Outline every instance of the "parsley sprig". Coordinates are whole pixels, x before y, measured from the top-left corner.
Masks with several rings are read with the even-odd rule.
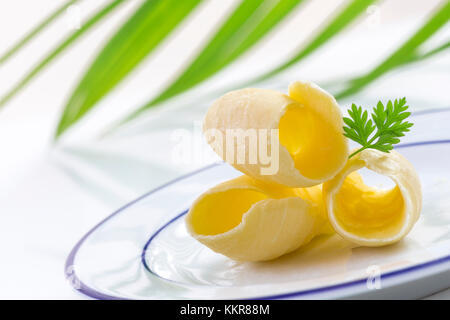
[[[343,127],[345,136],[362,145],[362,147],[351,154],[349,158],[366,149],[370,148],[379,150],[384,152],[388,152],[393,149],[393,145],[400,142],[400,137],[404,136],[404,133],[409,131],[413,124],[405,120],[412,113],[405,111],[409,108],[406,104],[406,97],[393,102],[389,100],[385,107],[381,101],[373,109],[370,120],[367,110],[363,112],[361,107],[357,107],[354,103],[348,111],[349,117],[344,117],[343,119],[346,126]]]

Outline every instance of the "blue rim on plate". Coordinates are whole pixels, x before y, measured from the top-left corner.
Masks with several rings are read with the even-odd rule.
[[[73,288],[83,294],[95,299],[118,300],[126,300],[127,298],[105,294],[90,287],[84,283],[78,276],[73,268],[76,256],[79,249],[87,238],[106,222],[136,203],[150,195],[172,184],[218,165],[220,164],[215,163],[181,176],[165,184],[146,193],[122,207],[101,221],[96,225],[79,240],[69,254],[66,261],[64,270],[66,279],[69,279]],[[288,293],[269,296],[255,297],[250,299],[282,299],[300,297],[307,295],[333,291],[360,285],[366,283],[367,277],[360,279],[338,284],[311,289],[297,291]],[[410,273],[419,270],[423,270],[450,261],[450,254],[443,257],[420,264],[386,273],[381,275],[381,279],[385,279]],[[146,270],[156,275],[148,266],[145,260],[146,251],[149,245],[161,231],[187,213],[187,209],[176,216],[159,228],[153,233],[145,244],[141,256],[141,260]],[[400,144],[395,148],[403,148],[422,145],[439,144],[443,144],[450,143],[450,139],[421,141],[409,143]],[[416,112],[412,115],[417,116],[440,112],[449,112],[450,108],[444,109],[431,109]]]

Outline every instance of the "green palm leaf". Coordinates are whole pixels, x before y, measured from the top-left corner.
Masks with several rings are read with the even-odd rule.
[[[450,48],[450,41],[448,41],[443,44],[438,46],[423,53],[416,53],[412,55],[409,59],[405,60],[403,64],[412,63],[412,62],[416,62],[429,58],[446,50]]]
[[[21,49],[25,45],[35,37],[36,35],[57,18],[71,5],[77,2],[79,0],[69,0],[71,1],[66,1],[63,5],[59,7],[53,12],[28,33],[1,56],[0,57],[0,64],[5,62]]]
[[[64,110],[55,135],[59,136],[84,116],[106,95],[118,84],[175,29],[184,19],[202,0],[146,0],[109,41],[97,56],[73,92]],[[212,76],[240,57],[262,39],[302,2],[302,0],[242,0],[239,4],[190,64],[172,83],[155,98],[125,119],[122,123],[129,121],[148,109],[193,87]],[[446,0],[444,5],[408,40],[385,60],[367,74],[349,81],[346,89],[337,94],[338,99],[356,92],[393,68],[428,58],[449,48],[450,42],[445,43],[425,52],[418,51],[422,44],[450,20],[450,3]],[[314,52],[352,23],[359,16],[376,0],[351,0],[321,31],[302,47],[287,61],[251,81],[258,82],[273,76],[289,68]],[[125,1],[121,0],[111,0],[107,4],[94,14],[80,29],[75,31],[50,52],[4,96],[0,100],[0,108],[29,83],[36,75],[87,31]],[[78,0],[70,0],[49,16],[0,58],[0,63],[8,59],[58,16],[71,4]]]
[[[421,45],[450,20],[450,2],[446,1],[446,4],[442,5],[423,26],[387,58],[369,72],[362,76],[350,81],[349,87],[340,92],[336,96],[337,99],[345,97],[355,93],[359,91],[384,74],[392,69],[407,63],[423,59],[440,52],[448,47],[448,43],[441,46],[422,55],[418,54],[417,51]]]
[[[173,83],[158,96],[150,102],[139,109],[123,122],[130,120],[149,108],[178,94],[183,92],[210,77],[236,59],[253,46],[260,40],[281,21],[290,12],[299,4],[303,1],[300,0],[243,0],[195,59]]]
[[[114,0],[107,4],[91,17],[83,24],[81,28],[75,31],[67,38],[48,54],[28,73],[8,92],[0,99],[0,108],[2,107],[23,88],[41,71],[60,54],[77,40],[81,36],[99,22],[106,16],[114,10],[120,4],[124,3],[124,0]]]
[[[268,11],[262,20],[256,15],[248,17],[251,13],[256,14],[258,6],[268,1],[256,1],[244,0],[210,42],[178,79],[157,97],[139,109],[119,124],[125,123],[135,118],[148,109],[183,92],[208,78],[231,62],[248,49],[260,39],[295,7],[292,1],[282,0],[272,10]],[[346,27],[371,4],[377,0],[354,0],[343,9],[307,46],[286,63],[250,82],[256,82],[272,76],[291,66],[313,52]]]
[[[97,56],[69,99],[57,128],[56,135],[57,137],[81,118],[103,97],[121,81],[151,52],[160,44],[202,0],[151,0],[145,1],[110,40]]]
[[[339,33],[349,25],[366,10],[367,7],[377,1],[375,0],[353,0],[332,20],[324,27],[322,31],[294,55],[291,59],[250,82],[258,82],[271,77],[287,69],[300,61],[318,49],[328,41]]]

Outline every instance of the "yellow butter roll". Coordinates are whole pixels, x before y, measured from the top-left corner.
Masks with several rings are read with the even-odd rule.
[[[235,179],[225,182],[214,187],[203,194],[195,201],[186,217],[186,225],[189,232],[194,238],[214,251],[235,260],[246,261],[261,261],[273,259],[292,251],[307,243],[316,235],[329,232],[331,229],[328,224],[325,210],[321,195],[322,191],[320,186],[300,190],[282,187],[275,187],[260,182],[247,176],[242,176]]]
[[[406,236],[418,219],[422,204],[422,196],[420,182],[415,170],[410,162],[395,150],[387,153],[376,150],[366,149],[351,158],[341,172],[335,178],[323,184],[323,194],[327,209],[329,220],[335,231],[348,240],[363,246],[381,246],[397,242]],[[364,167],[390,178],[397,185],[389,190],[382,190],[365,185],[361,177],[356,171]]]
[[[315,84],[297,81],[289,85],[289,95],[266,89],[254,89],[250,88],[229,92],[214,102],[208,111],[204,120],[203,131],[210,145],[223,159],[242,172],[256,179],[292,187],[307,187],[319,184],[335,176],[345,164],[348,156],[347,141],[342,132],[342,118],[340,110],[334,98]]]

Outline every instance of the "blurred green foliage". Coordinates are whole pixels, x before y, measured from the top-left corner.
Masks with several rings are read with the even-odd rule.
[[[119,27],[99,52],[71,94],[65,106],[55,134],[58,137],[97,106],[98,102],[109,93],[122,81],[170,35],[198,6],[203,0],[147,0]],[[203,47],[174,80],[154,98],[121,121],[120,125],[143,114],[146,110],[180,94],[185,92],[213,76],[247,52],[271,32],[306,0],[241,0],[220,25]],[[431,36],[448,23],[450,16],[450,2],[445,0],[416,32],[374,68],[365,74],[357,77],[346,82],[343,90],[337,93],[337,99],[356,93],[392,69],[433,56],[449,48],[450,41],[424,52],[421,47]],[[266,80],[293,66],[320,48],[342,32],[367,10],[377,0],[350,0],[335,15],[326,18],[321,28],[289,58],[278,66],[242,85],[253,84]],[[120,7],[127,0],[111,0],[102,7],[84,22],[80,29],[74,31],[52,50],[0,99],[0,108],[4,105],[21,90],[50,63],[94,26],[107,18],[109,14]],[[0,64],[4,63],[64,12],[71,5],[80,0],[71,0],[64,3],[3,54],[0,58]]]

